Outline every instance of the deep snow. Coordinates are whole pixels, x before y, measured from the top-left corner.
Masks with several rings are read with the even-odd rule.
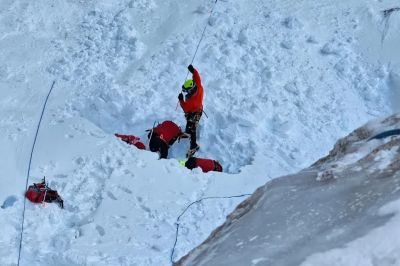
[[[12,265],[16,263],[23,202],[23,193],[30,150],[44,98],[53,80],[57,82],[43,122],[34,156],[31,183],[45,175],[65,199],[65,211],[48,204],[45,208],[28,204],[21,265],[141,265],[167,265],[174,238],[176,217],[188,203],[203,196],[226,195],[249,193],[269,179],[301,169],[325,154],[337,139],[371,118],[387,114],[398,108],[400,68],[398,58],[381,55],[391,47],[397,47],[396,30],[399,14],[392,14],[382,47],[382,10],[394,6],[397,1],[348,1],[341,3],[306,1],[219,1],[211,21],[206,21],[214,1],[164,1],[148,0],[86,1],[2,0],[0,5],[0,134],[2,181],[0,189],[0,224],[3,232],[0,241],[0,265]],[[228,173],[203,174],[197,170],[190,172],[175,161],[183,157],[188,144],[184,142],[172,147],[171,160],[158,160],[155,154],[138,151],[115,139],[113,133],[130,133],[144,137],[144,130],[152,126],[154,121],[172,119],[184,127],[184,118],[180,109],[176,109],[177,95],[205,23],[210,23],[194,63],[202,77],[205,90],[204,107],[209,117],[201,120],[199,156],[220,160]],[[177,259],[203,240],[209,233],[240,200],[228,200],[203,203],[197,206],[186,216],[178,247]]]

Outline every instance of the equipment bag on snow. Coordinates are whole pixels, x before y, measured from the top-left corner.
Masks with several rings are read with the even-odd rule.
[[[25,197],[29,200],[34,203],[41,203],[45,202],[49,203],[56,202],[62,209],[63,207],[63,201],[56,190],[51,190],[53,189],[49,188],[45,182],[45,178],[41,183],[35,183],[29,187],[25,194]]]
[[[146,148],[143,142],[140,141],[140,138],[133,135],[127,135],[117,134],[116,132],[115,136],[119,138],[123,141],[131,145],[133,145],[137,148],[141,150],[145,150]]]

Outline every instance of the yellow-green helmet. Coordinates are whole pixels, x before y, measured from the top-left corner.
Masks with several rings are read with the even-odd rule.
[[[184,91],[188,91],[194,88],[195,86],[195,84],[192,79],[188,79],[190,80],[186,80],[182,86],[182,88]]]

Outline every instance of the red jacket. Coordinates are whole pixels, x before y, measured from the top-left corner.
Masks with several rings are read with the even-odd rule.
[[[206,173],[210,171],[215,171],[222,172],[222,168],[218,161],[212,160],[210,159],[196,158],[196,163],[197,167],[200,167],[204,173]]]
[[[171,140],[180,136],[182,132],[181,133],[181,129],[173,122],[171,121],[164,121],[156,127],[154,128],[153,133],[157,134],[158,136],[168,144]]]
[[[127,135],[115,134],[115,136],[119,138],[123,141],[131,145],[133,145],[137,147],[139,149],[143,150],[145,149],[145,145],[141,142],[140,143],[140,138],[132,135]]]
[[[179,100],[180,104],[182,108],[185,113],[198,112],[202,112],[203,108],[203,103],[202,105],[203,99],[203,88],[201,82],[200,76],[197,70],[195,69],[194,68],[193,75],[193,80],[196,85],[197,88],[195,93],[185,101],[183,100]]]

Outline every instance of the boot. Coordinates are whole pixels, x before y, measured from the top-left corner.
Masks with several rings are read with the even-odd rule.
[[[193,156],[200,148],[198,144],[195,144],[197,145],[193,148],[188,150],[186,154],[186,158],[189,158]]]

